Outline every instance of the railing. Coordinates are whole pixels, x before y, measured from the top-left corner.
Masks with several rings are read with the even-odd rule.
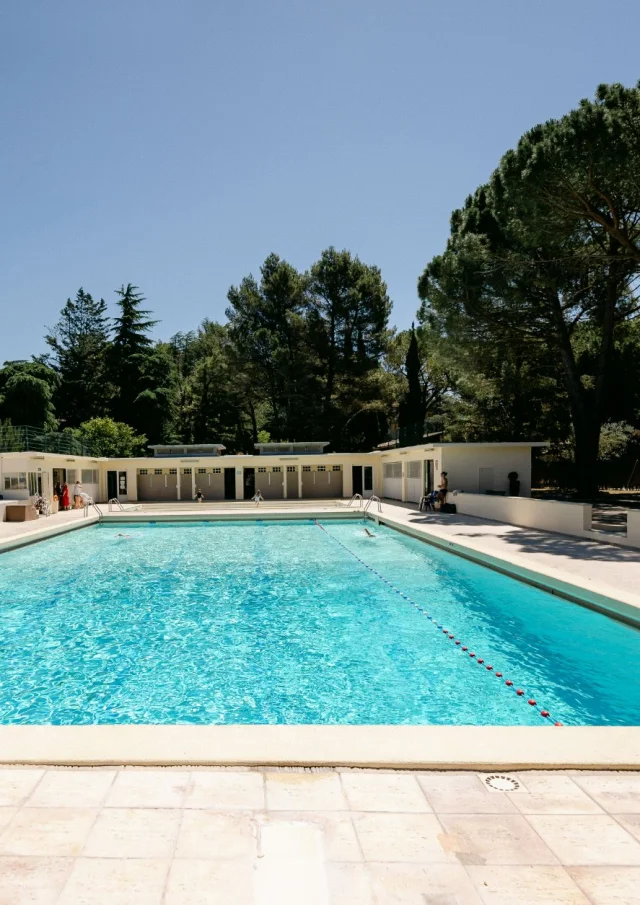
[[[86,518],[89,513],[89,509],[91,508],[95,509],[96,513],[97,513],[100,521],[104,517],[102,512],[94,501],[91,497],[85,496],[84,501],[84,517]]]
[[[52,432],[28,425],[12,425],[6,422],[0,422],[0,452],[41,452],[68,455],[94,455],[91,447],[69,431],[57,432]]]
[[[346,505],[346,509],[347,508],[351,507],[355,500],[358,500],[358,506],[361,507],[363,503],[363,497],[360,493],[355,493]]]
[[[123,506],[119,499],[115,498],[108,499],[108,507],[109,511],[112,511],[114,503],[120,511],[125,511]]]
[[[372,503],[377,503],[378,512],[382,511],[381,501],[379,497],[373,494],[367,501],[363,511],[363,517],[367,513]]]

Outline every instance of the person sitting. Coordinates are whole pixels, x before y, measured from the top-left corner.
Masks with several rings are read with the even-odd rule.
[[[200,503],[204,501],[205,497],[200,488],[198,488],[196,493],[195,500]]]

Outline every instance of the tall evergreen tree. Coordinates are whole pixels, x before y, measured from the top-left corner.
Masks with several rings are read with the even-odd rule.
[[[148,388],[145,382],[145,368],[153,343],[148,332],[159,322],[148,317],[151,312],[141,307],[145,299],[136,286],[129,283],[116,291],[120,313],[113,321],[113,335],[110,358],[110,377],[115,390],[111,403],[111,414],[114,420],[126,423],[142,432],[136,401],[141,393]]]
[[[399,406],[399,416],[400,446],[407,446],[422,442],[425,411],[425,399],[420,377],[421,373],[421,364],[418,343],[413,323],[405,363],[406,377],[408,386]]]
[[[103,414],[106,410],[108,398],[106,363],[109,340],[109,330],[105,301],[96,301],[80,287],[74,300],[68,299],[55,326],[45,338],[52,352],[48,359],[60,377],[54,400],[58,417],[64,426],[74,427],[91,418]]]
[[[59,377],[53,369],[41,361],[18,361],[6,362],[0,370],[0,420],[6,419],[15,425],[23,425],[52,430],[56,429],[56,421],[53,400],[55,391],[59,382]]]

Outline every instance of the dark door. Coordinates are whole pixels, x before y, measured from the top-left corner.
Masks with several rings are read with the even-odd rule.
[[[251,500],[255,494],[255,468],[244,468],[244,500]]]
[[[108,471],[107,476],[107,492],[108,500],[116,498],[118,494],[117,471]]]
[[[428,459],[426,462],[426,493],[431,493],[434,489],[434,463],[432,459]]]
[[[352,466],[352,470],[353,494],[357,493],[361,495],[363,494],[363,481],[362,466]]]
[[[367,492],[373,491],[373,466],[364,466],[364,491]]]
[[[224,500],[235,500],[236,496],[235,483],[235,468],[224,468]]]

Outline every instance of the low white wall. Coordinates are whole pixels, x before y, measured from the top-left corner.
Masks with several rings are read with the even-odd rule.
[[[449,494],[448,501],[455,503],[458,513],[491,519],[516,525],[572,535],[584,536],[585,531],[590,531],[592,518],[592,506],[588,504],[546,500],[539,500],[528,497],[506,497],[467,493]]]
[[[627,542],[631,545],[640,547],[640,510],[635,509],[633,510],[627,510]]]

